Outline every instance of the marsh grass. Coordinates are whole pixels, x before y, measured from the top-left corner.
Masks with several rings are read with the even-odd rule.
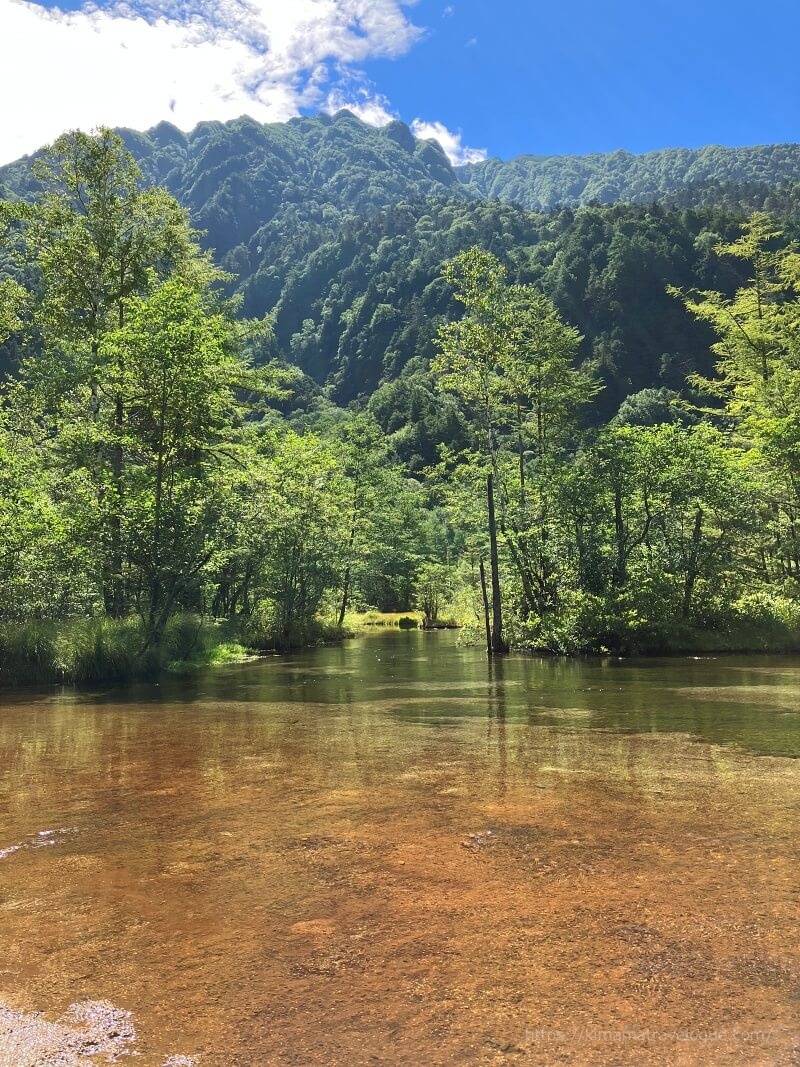
[[[42,621],[11,622],[0,625],[0,683],[13,685],[114,680],[129,677],[136,673],[137,650],[141,647],[141,628],[138,620],[79,619],[64,622]]]
[[[346,625],[357,631],[372,627],[409,629],[422,628],[422,614],[413,611],[390,613],[370,610],[363,612],[354,612],[347,615],[345,621]]]
[[[154,676],[164,671],[184,672],[247,658],[249,651],[237,638],[233,625],[214,623],[191,614],[182,614],[170,619],[159,647],[144,652],[144,627],[138,617],[115,620],[104,618],[75,619],[58,622],[48,621],[7,622],[0,624],[0,685],[10,686],[119,681]]]

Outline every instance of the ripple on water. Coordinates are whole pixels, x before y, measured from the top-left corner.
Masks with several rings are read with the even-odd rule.
[[[25,840],[0,849],[0,860],[20,851],[36,849],[54,846],[65,837],[78,832],[76,828],[58,828],[41,830],[29,835]]]

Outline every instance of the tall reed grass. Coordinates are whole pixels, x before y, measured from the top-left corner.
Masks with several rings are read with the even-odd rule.
[[[177,669],[229,661],[246,655],[246,650],[234,640],[230,628],[205,621],[197,616],[185,614],[171,618],[158,648],[145,650],[144,628],[138,617],[116,620],[105,618],[75,619],[63,621],[0,622],[0,686],[122,681],[155,675],[164,670]]]

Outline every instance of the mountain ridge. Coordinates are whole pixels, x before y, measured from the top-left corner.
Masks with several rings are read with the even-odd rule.
[[[461,182],[481,197],[514,202],[530,210],[550,210],[558,206],[591,202],[609,203],[620,200],[641,203],[673,195],[683,188],[708,182],[761,182],[775,186],[800,183],[800,143],[741,147],[708,145],[698,149],[670,148],[639,154],[624,151],[562,156],[523,155],[507,161],[492,159],[456,168]]]
[[[166,120],[143,132],[127,128],[118,130],[150,181],[163,184],[182,199],[193,200],[192,170],[207,161],[208,145],[227,138],[227,162],[245,160],[250,168],[257,164],[252,154],[260,148],[273,155],[273,179],[290,182],[289,172],[281,173],[280,164],[315,178],[325,174],[325,161],[318,158],[327,131],[348,132],[351,149],[369,146],[369,161],[377,172],[393,166],[400,178],[417,183],[416,193],[466,192],[481,199],[496,199],[538,211],[593,202],[610,203],[620,200],[640,203],[671,196],[688,187],[706,183],[761,184],[781,187],[800,184],[800,142],[743,146],[707,145],[696,148],[670,147],[637,154],[624,149],[583,154],[524,153],[506,160],[495,156],[480,162],[453,166],[436,140],[416,138],[407,124],[397,119],[383,127],[372,127],[345,108],[332,115],[323,112],[278,123],[261,123],[246,115],[225,122],[208,120],[185,133]],[[16,186],[36,153],[0,167],[0,185]],[[385,180],[382,191],[384,198],[407,197],[408,189]],[[174,170],[182,154],[188,173],[181,181]],[[357,211],[364,208],[356,194],[351,205]]]
[[[800,217],[800,145],[665,150],[639,156],[622,152],[582,157],[526,157],[453,168],[439,144],[419,140],[399,121],[377,130],[345,111],[266,125],[247,119],[202,123],[188,134],[165,122],[145,132],[119,131],[149,182],[163,185],[185,206],[221,265],[236,276],[245,315],[275,314],[277,356],[297,365],[336,403],[362,402],[401,376],[424,374],[438,324],[461,313],[440,275],[444,261],[475,243],[499,256],[514,280],[539,285],[584,336],[580,358],[599,368],[607,388],[599,401],[610,415],[629,393],[649,387],[680,388],[687,372],[709,369],[709,331],[687,317],[666,287],[735,289],[739,277],[713,253],[716,241],[735,239],[741,219],[755,208],[771,208],[791,223]],[[28,157],[0,169],[0,195],[34,198],[38,190]],[[7,368],[14,358],[7,350],[0,358]],[[548,211],[532,210],[538,201],[549,204]]]

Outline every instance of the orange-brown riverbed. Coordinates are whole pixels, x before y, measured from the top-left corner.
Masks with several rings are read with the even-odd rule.
[[[21,1036],[34,1011],[54,1022],[75,1002],[105,1001],[132,1013],[141,1067],[182,1056],[202,1067],[553,1064],[796,1064],[800,1055],[799,843],[800,661],[752,660],[565,663],[512,659],[491,671],[477,650],[459,650],[453,634],[396,633],[362,638],[344,647],[234,667],[200,678],[109,692],[8,694],[0,700],[0,999],[0,1066],[105,1063],[85,1049],[25,1060]]]

